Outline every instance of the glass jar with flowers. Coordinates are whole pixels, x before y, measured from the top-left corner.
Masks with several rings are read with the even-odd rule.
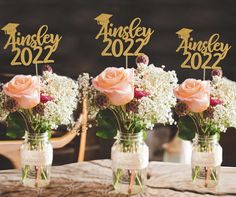
[[[57,128],[60,124],[69,125],[73,124],[72,112],[77,108],[78,92],[78,86],[76,82],[69,78],[60,76],[53,73],[50,66],[43,66],[43,76],[20,75],[16,75],[12,80],[2,86],[0,94],[1,101],[0,102],[1,120],[6,121],[8,126],[7,133],[8,137],[20,137],[24,136],[24,142],[20,148],[22,171],[22,182],[24,186],[35,187],[42,187],[48,185],[50,181],[51,168],[53,157],[53,149],[49,140],[52,130]]]
[[[234,114],[236,114],[236,83],[227,79],[222,76],[222,70],[212,70],[212,81],[204,81],[193,79],[187,79],[180,85],[174,89],[174,93],[178,100],[175,109],[176,113],[180,116],[178,123],[179,131],[179,137],[185,140],[193,140],[192,157],[192,180],[195,185],[202,187],[214,187],[218,184],[220,175],[220,168],[222,161],[222,148],[219,143],[220,133],[225,132],[228,127],[236,127],[236,123]]]
[[[116,140],[112,147],[111,153],[113,177],[113,185],[116,191],[122,193],[130,195],[140,193],[144,191],[147,174],[147,169],[149,158],[149,151],[145,141],[146,131],[151,130],[156,123],[171,124],[173,123],[171,107],[175,106],[176,99],[173,93],[173,89],[177,84],[177,79],[174,71],[165,72],[162,68],[152,65],[148,65],[148,57],[145,55],[136,58],[137,68],[121,68],[111,67],[107,68],[95,78],[91,78],[88,74],[79,75],[80,92],[87,94],[89,106],[89,119],[96,119],[97,125],[97,131],[96,135],[103,138],[110,138],[114,137]]]

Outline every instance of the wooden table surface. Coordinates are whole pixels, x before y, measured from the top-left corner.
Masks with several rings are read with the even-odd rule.
[[[51,184],[46,188],[35,189],[23,187],[19,182],[20,176],[20,170],[12,170],[0,171],[0,197],[58,197],[98,197],[102,196],[111,197],[121,197],[126,195],[117,194],[114,192],[111,183],[111,167],[110,169],[111,161],[109,160],[98,160],[86,162],[77,163],[61,166],[54,166],[52,169],[52,177]],[[222,167],[221,172],[221,178],[219,186],[215,189],[195,188],[192,184],[190,178],[190,166],[181,164],[157,162],[150,162],[148,172],[149,175],[147,183],[147,188],[145,193],[137,196],[160,197],[178,197],[223,196],[236,196],[236,168],[226,167]]]

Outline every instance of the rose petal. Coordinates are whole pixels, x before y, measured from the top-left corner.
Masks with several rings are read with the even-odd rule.
[[[16,75],[13,79],[6,84],[4,85],[3,90],[5,94],[13,98],[17,101],[19,106],[23,108],[31,108],[37,105],[40,101],[40,81],[39,77],[27,75]]]
[[[99,75],[92,80],[92,83],[95,89],[96,89],[107,95],[110,100],[111,104],[116,105],[123,105],[127,103],[133,99],[134,95],[133,81],[134,77],[134,70],[132,69],[117,68],[113,67],[108,67],[110,68],[107,68]]]
[[[208,81],[204,81],[193,79],[186,79],[182,84],[174,89],[174,94],[176,97],[177,98],[188,105],[190,111],[195,112],[201,112],[205,110],[209,107],[210,101],[210,82]]]

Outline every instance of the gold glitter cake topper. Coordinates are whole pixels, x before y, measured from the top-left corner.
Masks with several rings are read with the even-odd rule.
[[[207,69],[223,69],[221,68],[223,67],[218,64],[227,56],[228,52],[231,47],[228,43],[219,42],[220,36],[220,35],[216,33],[212,35],[211,35],[209,39],[204,41],[194,41],[193,37],[190,36],[190,33],[194,30],[187,28],[183,28],[176,32],[176,33],[180,39],[182,39],[181,43],[179,45],[176,50],[176,52],[180,52],[182,49],[182,55],[186,56],[186,59],[182,62],[181,67],[182,68],[188,68],[196,70],[200,69],[204,69],[204,79],[205,77],[205,70]]]
[[[51,55],[55,52],[58,47],[60,41],[62,37],[57,34],[49,34],[48,31],[48,26],[46,25],[42,25],[38,30],[36,34],[32,34],[32,35],[29,34],[24,36],[19,32],[17,31],[18,23],[8,23],[8,24],[4,26],[1,30],[3,30],[8,37],[8,39],[4,47],[5,50],[9,48],[11,49],[11,52],[15,52],[15,55],[11,62],[12,67],[13,66],[20,65],[28,66],[31,64],[43,64],[54,63],[54,59],[50,59]]]
[[[116,57],[127,56],[125,57],[132,56],[138,56],[143,54],[141,51],[144,46],[147,45],[154,31],[150,28],[140,26],[141,22],[141,18],[135,18],[131,21],[129,26],[123,26],[115,27],[112,22],[110,24],[110,20],[113,15],[104,13],[103,13],[98,16],[95,19],[100,26],[101,26],[99,31],[95,38],[96,39],[102,38],[102,42],[107,44],[106,45],[106,46],[101,53],[102,56],[112,56]]]

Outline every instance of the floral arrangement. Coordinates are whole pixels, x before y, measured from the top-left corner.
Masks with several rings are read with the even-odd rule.
[[[218,184],[220,171],[220,166],[222,162],[222,148],[218,142],[221,132],[225,132],[227,128],[232,127],[236,128],[236,123],[235,119],[236,115],[236,83],[222,76],[222,70],[212,70],[212,81],[204,81],[193,79],[186,79],[184,82],[174,89],[174,93],[178,100],[175,109],[176,113],[181,117],[178,122],[179,132],[179,137],[185,140],[193,140],[192,157],[192,178],[193,182],[200,186],[209,187],[214,187]]]
[[[166,71],[162,68],[156,67],[152,64],[148,66],[149,59],[146,55],[137,57],[136,61],[137,65],[137,69],[131,68],[119,68],[111,67],[107,68],[95,78],[90,77],[88,73],[78,76],[80,96],[86,95],[88,99],[89,109],[89,118],[92,119],[96,118],[98,125],[97,135],[104,138],[112,137],[116,136],[117,130],[121,132],[127,132],[132,133],[143,132],[148,129],[152,129],[156,123],[169,124],[175,123],[173,121],[171,108],[176,104],[176,99],[173,93],[173,88],[175,88],[177,84],[177,78],[174,71]]]
[[[212,81],[204,81],[193,79],[186,79],[184,82],[174,89],[174,93],[178,101],[178,102],[175,108],[176,113],[180,116],[179,125],[180,137],[186,140],[192,140],[197,132],[200,135],[211,136],[217,134],[218,136],[221,132],[225,132],[227,128],[232,127],[236,128],[236,119],[235,121],[236,113],[236,83],[222,76],[222,70],[212,70]]]
[[[88,115],[90,120],[96,119],[97,124],[96,135],[103,138],[112,138],[116,136],[116,141],[112,147],[111,153],[113,176],[113,186],[117,191],[128,194],[134,194],[142,192],[146,177],[146,168],[149,160],[148,155],[148,148],[144,142],[147,130],[153,128],[156,123],[169,124],[175,123],[172,117],[172,108],[176,103],[176,99],[172,90],[177,86],[177,78],[174,71],[164,71],[163,67],[156,67],[152,64],[148,65],[149,60],[147,56],[143,55],[136,58],[137,68],[122,68],[108,67],[94,78],[90,77],[86,72],[78,77],[80,97],[88,99]]]
[[[77,108],[78,98],[78,86],[76,82],[69,78],[53,73],[50,66],[43,66],[43,76],[20,75],[16,75],[12,80],[5,84],[1,84],[0,97],[0,121],[6,121],[8,125],[7,135],[11,137],[22,137],[26,131],[32,133],[43,133],[51,131],[53,129],[57,129],[58,125],[72,125],[73,123],[72,113]]]
[[[0,103],[1,121],[5,121],[7,124],[7,135],[10,137],[19,138],[24,136],[25,138],[24,142],[20,148],[22,171],[22,181],[23,185],[33,187],[42,187],[48,185],[50,180],[50,168],[53,158],[53,148],[48,139],[51,135],[51,131],[55,129],[60,125],[67,125],[72,126],[73,122],[73,111],[77,108],[78,98],[78,86],[76,82],[69,78],[55,74],[50,66],[47,65],[43,67],[43,72],[42,76],[21,75],[17,75],[7,83],[1,85],[0,98]]]

